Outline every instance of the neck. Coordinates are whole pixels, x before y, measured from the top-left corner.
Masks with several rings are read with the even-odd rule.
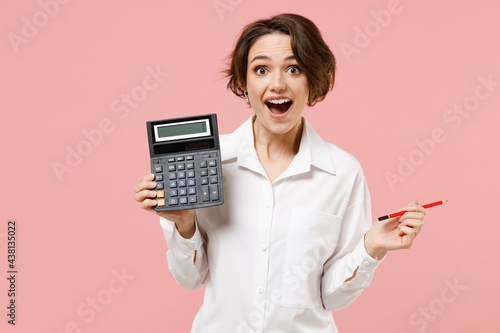
[[[298,152],[302,135],[303,127],[303,118],[291,130],[283,134],[272,133],[262,126],[259,125],[255,117],[253,121],[254,140],[254,144],[257,152],[260,158],[265,158],[270,161],[278,160],[284,157],[294,157]]]

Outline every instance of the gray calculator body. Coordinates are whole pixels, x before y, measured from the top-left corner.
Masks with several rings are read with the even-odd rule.
[[[216,114],[204,115],[180,118],[151,121],[147,122],[147,127],[151,167],[152,172],[155,176],[157,199],[158,204],[154,207],[155,211],[166,211],[203,208],[223,204],[224,200],[220,146],[219,141]]]

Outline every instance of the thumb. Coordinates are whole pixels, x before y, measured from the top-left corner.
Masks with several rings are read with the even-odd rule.
[[[416,205],[419,205],[418,200],[419,199],[417,199],[413,201],[397,210],[394,211],[389,214],[391,214],[402,211],[405,211],[408,207]]]
[[[415,199],[415,200],[405,206],[406,207],[402,209],[404,210],[408,210],[408,208],[412,208],[416,206],[420,206],[419,205],[418,199]]]
[[[407,206],[410,206],[419,205],[418,199],[415,199],[415,200],[408,204]]]

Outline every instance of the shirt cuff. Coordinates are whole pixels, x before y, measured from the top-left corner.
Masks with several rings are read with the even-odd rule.
[[[360,241],[353,252],[353,256],[354,260],[356,266],[359,267],[358,272],[359,270],[367,272],[370,271],[374,271],[378,266],[385,258],[385,256],[381,260],[377,260],[370,256],[367,252],[364,243],[364,236]]]
[[[180,249],[186,252],[191,252],[202,247],[202,240],[197,223],[195,218],[195,233],[191,238],[187,239],[181,236],[178,231],[176,227],[174,222],[166,219],[160,216],[160,223],[163,228],[165,224],[169,226],[172,230],[172,237],[177,245],[178,245]]]

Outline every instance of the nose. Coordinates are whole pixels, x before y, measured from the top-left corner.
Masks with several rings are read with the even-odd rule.
[[[275,71],[271,76],[271,81],[269,87],[271,91],[276,91],[276,92],[285,90],[286,86],[283,75],[279,71]]]

